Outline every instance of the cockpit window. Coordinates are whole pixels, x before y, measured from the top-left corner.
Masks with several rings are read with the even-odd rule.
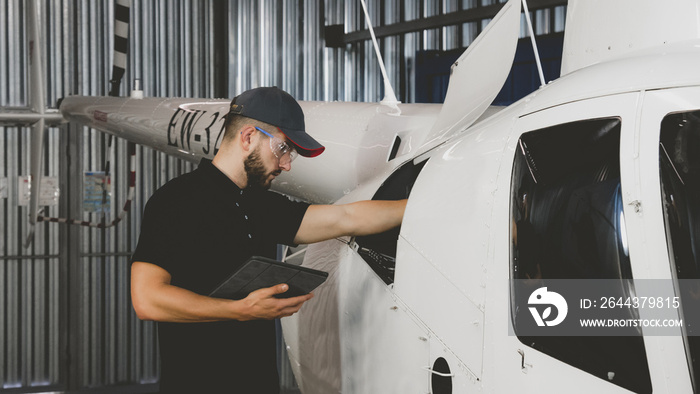
[[[514,163],[511,190],[511,278],[516,279],[528,279],[536,283],[538,279],[625,279],[632,278],[625,228],[620,177],[619,155],[621,124],[619,117],[575,122],[524,133],[519,140]],[[531,318],[528,311],[518,310],[513,301],[511,308],[513,327],[521,343],[612,383],[636,392],[651,392],[651,383],[644,345],[642,337],[580,337],[544,336],[528,337],[518,334],[518,323]],[[511,286],[512,300],[522,297],[518,286]],[[630,291],[621,284],[620,294]]]
[[[671,263],[678,279],[685,280],[691,279],[696,280],[700,279],[700,110],[691,112],[671,114],[665,117],[661,123],[660,144],[659,148],[661,187],[668,247]],[[696,393],[700,376],[700,338],[691,325],[684,336],[689,365],[692,372]],[[679,291],[683,314],[687,317],[698,312],[698,291],[690,286],[681,286]]]

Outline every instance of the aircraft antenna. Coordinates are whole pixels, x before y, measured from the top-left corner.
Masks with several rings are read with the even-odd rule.
[[[543,73],[542,67],[533,29],[526,0],[522,0],[523,8],[532,44],[536,62],[538,68],[539,76],[541,83],[540,87],[546,85]]]
[[[384,82],[384,97],[380,103],[391,107],[399,111],[400,111],[397,104],[401,103],[396,98],[394,91],[388,78],[384,63],[373,28],[371,20],[367,10],[365,0],[360,0],[362,5],[366,20],[369,29],[376,55],[377,55]]]

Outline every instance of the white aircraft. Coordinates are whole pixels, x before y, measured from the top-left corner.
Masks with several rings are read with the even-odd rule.
[[[680,328],[669,336],[583,337],[517,335],[523,315],[515,305],[514,279],[665,279],[682,302],[678,317],[690,316],[689,300],[678,288],[678,280],[698,278],[700,240],[700,1],[569,0],[561,77],[505,109],[489,108],[510,70],[518,35],[521,11],[519,0],[510,0],[468,50],[454,63],[446,100],[443,105],[379,103],[301,102],[309,132],[328,148],[319,158],[295,161],[294,170],[278,177],[272,188],[282,193],[316,203],[345,203],[366,199],[410,198],[401,229],[376,236],[338,239],[311,245],[289,256],[286,260],[330,272],[329,279],[299,313],[282,321],[291,362],[302,393],[508,393],[595,392],[684,393],[699,392],[700,348],[689,330]],[[67,97],[59,107],[65,118],[194,161],[215,155],[229,100]]]

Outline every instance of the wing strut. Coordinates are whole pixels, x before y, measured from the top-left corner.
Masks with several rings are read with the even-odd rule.
[[[399,102],[396,97],[392,86],[388,78],[382,55],[381,55],[373,28],[372,23],[367,10],[365,0],[361,0],[362,5],[366,20],[372,39],[374,49],[378,59],[383,78],[384,86],[384,97],[380,103],[391,107],[400,113],[400,109],[398,107]]]
[[[527,0],[522,0],[523,8],[524,13],[529,31],[530,36],[536,62],[538,68],[539,76],[541,83],[540,87],[546,84],[544,77],[540,58],[533,28],[527,5]]]

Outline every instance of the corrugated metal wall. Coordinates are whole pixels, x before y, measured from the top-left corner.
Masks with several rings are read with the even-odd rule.
[[[0,126],[0,186],[7,186],[0,194],[0,324],[0,388],[13,392],[44,390],[73,390],[121,385],[126,388],[157,381],[158,369],[154,324],[137,320],[129,301],[129,257],[137,241],[141,212],[148,197],[157,187],[193,166],[140,146],[137,152],[137,193],[128,219],[108,231],[48,223],[38,225],[34,242],[28,250],[21,246],[28,232],[26,207],[19,207],[18,178],[29,173],[29,128]],[[383,97],[381,76],[370,41],[350,44],[342,48],[325,48],[324,25],[344,24],[346,33],[366,28],[359,0],[259,0],[200,1],[196,0],[132,0],[129,65],[122,89],[124,95],[138,78],[146,96],[231,97],[251,87],[276,84],[302,100],[378,101]],[[41,3],[44,33],[48,108],[55,108],[58,99],[69,94],[106,95],[111,64],[113,1],[57,0]],[[127,198],[128,158],[125,141],[115,140],[111,149],[105,135],[79,126],[67,125],[46,130],[44,176],[58,177],[61,194],[58,205],[46,207],[44,215],[100,221],[104,215],[84,211],[83,192],[86,171],[102,171],[108,157],[112,168],[110,208],[104,218],[108,223],[116,216]],[[382,52],[398,98],[404,102],[413,102],[414,53],[423,49],[452,49],[468,45],[486,25],[485,21],[380,39]],[[26,0],[3,0],[0,5],[0,108],[26,107],[29,101],[27,32],[25,20]],[[475,7],[478,0],[369,0],[370,15],[377,26]],[[563,30],[564,7],[534,12],[537,35]],[[216,26],[227,28],[228,34],[216,34]],[[283,371],[283,384],[291,385],[287,372]],[[480,6],[498,2],[481,0]]]
[[[34,245],[27,250],[21,245],[28,233],[27,207],[20,207],[20,177],[29,173],[29,159],[30,129],[25,127],[0,127],[0,183],[3,189],[0,193],[0,233],[0,352],[2,356],[0,372],[1,388],[26,387],[33,383],[37,385],[51,385],[59,381],[59,359],[62,350],[60,336],[65,323],[60,319],[60,260],[59,256],[60,242],[59,232],[47,226],[37,226]],[[23,2],[5,2],[0,9],[0,87],[0,107],[25,107],[29,104],[28,89],[28,46],[26,42],[27,33],[24,19],[26,8]],[[46,176],[59,177],[59,151],[51,147],[58,147],[60,129],[50,128],[45,132],[44,167]],[[59,206],[46,207],[47,214],[58,215]]]

